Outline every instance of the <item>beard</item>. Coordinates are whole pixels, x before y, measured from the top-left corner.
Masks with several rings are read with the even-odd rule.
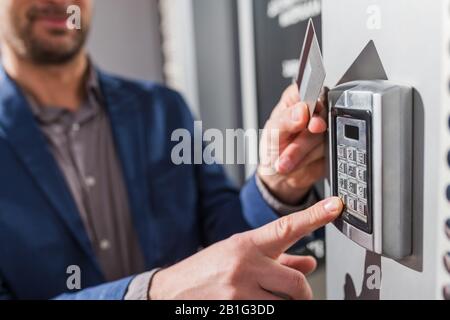
[[[87,37],[89,27],[86,23],[78,30],[70,30],[67,28],[52,28],[47,30],[45,36],[40,35],[35,32],[34,27],[37,20],[41,18],[47,18],[68,19],[65,6],[49,3],[50,4],[35,6],[31,7],[27,13],[25,21],[21,23],[17,16],[13,18],[11,27],[13,32],[9,32],[10,36],[6,38],[14,50],[20,55],[38,65],[63,65],[73,60],[80,52],[84,47]]]

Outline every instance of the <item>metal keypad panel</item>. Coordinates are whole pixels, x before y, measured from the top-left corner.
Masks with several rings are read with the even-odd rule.
[[[346,203],[346,213],[351,215],[364,223],[368,223],[368,189],[367,172],[368,168],[367,155],[366,121],[361,120],[339,117],[337,119],[337,161],[338,177],[337,184],[339,197]],[[355,137],[350,138],[346,136],[346,127],[349,126],[354,129],[358,128],[359,134]]]

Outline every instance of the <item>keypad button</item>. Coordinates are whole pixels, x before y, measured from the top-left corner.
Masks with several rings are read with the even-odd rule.
[[[367,216],[367,205],[364,203],[360,201],[358,201],[357,204],[357,212],[362,215],[365,216]]]
[[[365,168],[359,167],[358,166],[357,173],[357,177],[359,181],[366,183],[367,181],[367,172]]]
[[[354,198],[349,196],[348,198],[347,196],[347,208],[353,211],[357,212],[357,200]]]
[[[338,164],[338,170],[340,173],[347,174],[347,163],[343,161],[339,161]]]
[[[356,149],[354,148],[347,148],[347,158],[349,161],[356,162]]]
[[[357,194],[360,199],[367,199],[367,189],[365,185],[359,184],[358,187]]]
[[[357,163],[360,165],[365,166],[367,163],[366,155],[365,151],[358,150],[357,153]]]
[[[357,194],[357,185],[356,181],[349,181],[348,184],[348,190],[350,194],[351,192],[351,194],[356,196]]]
[[[345,176],[340,175],[338,179],[338,183],[339,189],[343,190],[347,190],[347,178],[345,178]]]
[[[357,169],[356,165],[353,165],[349,164],[348,167],[348,172],[347,174],[351,177],[355,179],[357,178]]]
[[[346,193],[340,192],[339,193],[338,197],[341,199],[344,204],[348,203],[347,202],[347,197],[348,197]]]
[[[338,147],[338,157],[341,159],[346,159],[346,148],[347,147],[340,145]]]

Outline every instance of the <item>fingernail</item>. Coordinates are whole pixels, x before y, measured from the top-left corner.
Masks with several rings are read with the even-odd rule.
[[[328,200],[327,200],[324,205],[324,209],[328,212],[333,214],[335,213],[339,213],[341,212],[343,208],[343,204],[340,198],[332,198]]]
[[[291,160],[287,157],[283,157],[279,159],[278,159],[275,166],[278,172],[288,172],[292,170],[293,168],[293,164]]]
[[[294,122],[298,122],[302,119],[301,118],[302,109],[300,105],[296,105],[292,111],[292,121]]]

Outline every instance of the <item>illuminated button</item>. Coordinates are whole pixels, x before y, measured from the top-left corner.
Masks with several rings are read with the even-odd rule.
[[[357,212],[357,201],[356,199],[352,197],[348,197],[347,200],[347,208],[353,211]]]
[[[367,189],[365,185],[363,185],[359,184],[358,187],[357,194],[360,199],[367,199]]]
[[[338,157],[342,159],[346,159],[346,147],[341,145],[339,145],[337,149],[338,149]]]
[[[450,273],[450,252],[448,252],[446,256],[444,258],[444,265],[447,271]]]
[[[349,161],[356,162],[356,149],[352,148],[347,148],[347,158]]]
[[[338,164],[338,170],[340,173],[347,174],[347,163],[343,161],[339,161]]]
[[[354,165],[349,164],[348,167],[348,172],[347,174],[351,177],[356,179],[357,177],[357,167]]]
[[[360,166],[361,165],[365,166],[367,164],[366,153],[363,151],[358,150],[357,155],[357,162]]]
[[[359,181],[363,182],[367,182],[367,172],[365,168],[359,167],[358,166],[357,173],[357,177]]]
[[[359,201],[357,203],[357,209],[356,211],[360,214],[364,216],[367,216],[367,205]]]
[[[357,194],[357,183],[354,181],[349,181],[348,184],[348,191],[352,194],[356,196]]]
[[[338,185],[339,189],[344,190],[344,191],[347,190],[347,180],[344,176],[340,175],[338,179]]]

